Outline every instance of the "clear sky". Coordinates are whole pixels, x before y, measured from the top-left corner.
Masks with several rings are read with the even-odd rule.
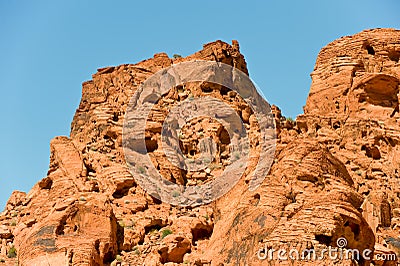
[[[399,1],[351,1],[347,0],[323,1],[175,1],[85,1],[78,0],[64,1],[19,1],[0,1],[0,88],[1,92],[0,155],[0,210],[13,190],[29,191],[34,184],[46,175],[49,161],[49,141],[57,135],[69,135],[70,125],[81,96],[81,82],[91,79],[97,68],[126,63],[134,63],[150,57],[159,52],[166,52],[171,56],[176,53],[185,56],[201,49],[203,44],[219,39],[229,42],[233,39],[237,39],[246,58],[251,77],[259,86],[270,103],[278,105],[286,116],[295,117],[302,112],[311,82],[310,77],[319,50],[328,43],[342,36],[356,33],[364,29],[380,27],[400,28]]]

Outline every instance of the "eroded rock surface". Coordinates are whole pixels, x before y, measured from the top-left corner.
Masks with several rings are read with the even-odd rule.
[[[265,247],[321,250],[329,246],[336,247],[338,238],[346,237],[348,249],[374,249],[376,254],[399,254],[400,250],[400,123],[399,105],[400,49],[400,31],[389,29],[367,30],[335,41],[321,50],[312,75],[312,85],[303,114],[293,121],[282,116],[279,108],[273,106],[278,137],[276,155],[272,168],[262,184],[254,191],[248,190],[248,179],[255,166],[253,159],[244,175],[232,190],[212,204],[193,208],[176,207],[163,203],[147,194],[136,182],[126,166],[122,145],[122,130],[125,112],[130,99],[140,84],[157,71],[176,63],[192,60],[209,60],[223,62],[248,73],[245,60],[235,40],[232,45],[219,41],[204,45],[203,50],[184,58],[172,59],[162,53],[139,63],[99,69],[92,80],[83,83],[82,98],[71,125],[71,137],[57,137],[50,142],[51,155],[48,175],[36,184],[29,193],[14,192],[0,216],[0,257],[12,266],[17,261],[22,265],[115,265],[118,260],[127,265],[266,265],[257,256],[258,251]],[[190,185],[207,182],[216,176],[226,164],[229,141],[222,127],[211,119],[203,118],[191,121],[182,131],[183,154],[197,160],[199,138],[212,137],[217,143],[218,152],[212,169],[205,169],[195,174],[188,174],[169,166],[162,154],[156,153],[160,149],[158,136],[164,115],[177,100],[204,93],[214,94],[231,102],[252,136],[252,147],[257,150],[257,129],[251,110],[233,93],[219,87],[192,84],[186,87],[175,88],[159,102],[148,125],[146,144],[153,154],[152,159],[166,178],[175,182]],[[293,265],[370,265],[370,260],[325,261],[294,261]],[[374,261],[375,265],[395,265],[395,262]]]

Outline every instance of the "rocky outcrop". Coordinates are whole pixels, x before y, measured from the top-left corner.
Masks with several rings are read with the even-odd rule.
[[[365,197],[362,205],[363,215],[376,235],[376,243],[387,246],[386,240],[390,237],[399,238],[399,218],[397,212],[400,193],[399,123],[400,119],[399,109],[400,45],[400,31],[392,29],[377,29],[364,31],[353,36],[344,37],[323,48],[317,60],[316,66],[312,74],[312,83],[304,114],[298,118],[298,124],[303,135],[314,138],[324,143],[332,153],[344,163],[355,184],[354,188]]]
[[[389,29],[376,29],[345,37],[331,43],[321,50],[312,75],[312,85],[303,114],[294,121],[284,118],[277,106],[272,106],[278,135],[275,160],[263,183],[255,190],[249,190],[248,177],[254,169],[256,160],[252,159],[243,176],[232,190],[211,204],[197,207],[179,207],[168,205],[149,195],[136,183],[125,162],[122,138],[124,116],[130,99],[140,84],[156,72],[173,64],[193,60],[208,60],[226,63],[248,74],[245,60],[235,40],[232,45],[219,41],[204,45],[202,50],[188,57],[172,59],[162,53],[139,63],[99,69],[92,80],[83,83],[82,98],[71,125],[70,137],[57,137],[50,142],[51,157],[48,175],[36,184],[29,193],[13,192],[0,218],[0,257],[8,263],[26,265],[115,265],[118,260],[124,265],[265,265],[266,261],[259,258],[260,250],[286,248],[321,250],[329,246],[336,247],[338,239],[345,237],[348,249],[375,250],[375,254],[398,254],[400,249],[400,190],[399,123],[400,31]],[[221,126],[212,119],[200,118],[191,121],[182,130],[182,152],[196,161],[200,139],[205,137],[215,140],[218,152],[212,167],[193,173],[187,173],[169,164],[162,152],[159,140],[163,120],[170,109],[178,102],[192,96],[212,95],[230,104],[242,119],[251,137],[251,147],[255,151],[259,150],[257,125],[251,110],[239,96],[223,87],[204,83],[193,83],[172,89],[168,95],[164,95],[153,110],[146,131],[146,145],[161,174],[170,181],[190,186],[210,182],[228,163],[229,137]],[[326,258],[322,261],[294,261],[293,265],[369,265],[370,261],[364,259],[335,261]],[[375,261],[375,265],[395,265],[393,261]]]

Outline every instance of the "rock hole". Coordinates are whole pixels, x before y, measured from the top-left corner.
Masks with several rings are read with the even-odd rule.
[[[118,122],[119,118],[118,114],[116,113],[114,113],[113,116],[112,120],[115,122]]]
[[[96,193],[100,192],[100,190],[97,182],[94,182],[91,188],[92,193],[93,192],[98,192]]]
[[[378,160],[381,158],[381,154],[378,148],[375,146],[370,147],[369,145],[362,145],[361,150],[364,151],[365,151],[366,156],[373,159]]]
[[[388,52],[388,56],[390,60],[395,62],[399,62],[400,56],[400,51],[398,51],[392,50]]]
[[[161,220],[160,222],[156,222],[156,224],[145,226],[145,234],[147,234],[151,231],[155,230],[159,231],[163,226],[162,227]]]
[[[145,138],[145,143],[147,151],[148,152],[154,152],[158,147],[158,145],[157,140],[156,140],[149,138]]]
[[[95,174],[96,172],[92,166],[91,164],[85,164],[85,166],[87,170],[87,175],[91,174],[89,173]]]
[[[232,55],[228,52],[230,51],[224,50],[222,51],[227,58],[230,58],[231,56]]]
[[[55,231],[56,235],[64,235],[64,230],[66,223],[66,218],[65,218],[61,220],[58,226],[57,226]]]
[[[98,254],[100,254],[100,240],[97,239],[95,242],[94,246],[97,253]]]
[[[122,250],[123,245],[124,241],[124,230],[125,230],[123,226],[122,226],[118,223],[117,222],[116,239],[117,245],[119,250]]]
[[[151,198],[153,202],[153,204],[158,205],[162,204],[162,201],[161,200],[157,198],[152,195],[150,195]]]
[[[344,225],[346,227],[350,227],[352,232],[354,233],[355,239],[360,233],[360,226],[357,224],[350,221],[346,221]]]
[[[362,138],[366,137],[367,135],[367,131],[364,131],[364,130],[360,133],[362,134]]]
[[[222,128],[221,132],[220,132],[218,137],[219,137],[221,144],[226,144],[224,145],[230,144],[230,137],[228,131],[224,128]]]
[[[340,128],[340,123],[341,122],[337,121],[335,123],[334,121],[333,127],[335,130]]]
[[[367,101],[367,96],[365,94],[361,94],[359,97],[358,101],[359,103],[363,103]]]
[[[196,242],[200,240],[205,240],[210,238],[212,234],[213,230],[213,227],[210,225],[202,225],[191,229],[192,237],[192,244],[196,246]]]
[[[257,206],[260,200],[260,194],[256,193],[250,200],[250,204],[256,206]]]
[[[358,95],[359,99],[359,103],[366,103],[374,105],[396,109],[399,105],[399,101],[397,95],[399,92],[399,80],[395,77],[388,75],[381,74],[373,77],[369,80],[361,85],[358,89],[362,89],[362,92]]]
[[[396,106],[390,116],[391,118],[395,116],[395,114],[399,112],[399,106]]]
[[[129,189],[132,187],[127,186],[125,187],[117,188],[113,194],[112,196],[116,199],[119,199],[127,195],[128,195],[129,191]]]
[[[75,252],[71,251],[70,252],[68,256],[68,260],[69,266],[72,266],[74,253]]]
[[[372,55],[376,55],[375,54],[374,48],[370,45],[366,45],[365,47],[368,53],[368,54]]]
[[[227,95],[230,90],[231,89],[229,89],[224,86],[222,86],[220,90],[220,94],[223,95]]]
[[[214,90],[212,88],[208,86],[203,86],[205,87],[202,86],[201,88],[204,93],[210,93]]]
[[[103,263],[107,265],[108,265],[113,262],[114,258],[114,255],[112,251],[108,251],[104,256],[103,259]]]
[[[323,244],[327,246],[329,246],[331,244],[332,238],[331,236],[324,235],[322,234],[318,234],[320,235],[315,235],[315,239],[321,244]]]
[[[53,182],[49,177],[46,177],[42,179],[38,184],[41,189],[51,189]]]
[[[361,193],[363,194],[362,195],[365,197],[367,197],[370,193],[370,191],[365,191]]]
[[[394,141],[395,140],[390,137],[388,137],[387,140],[389,144],[393,147],[397,146],[396,145],[396,142]]]
[[[103,138],[106,140],[109,139],[113,140],[111,139],[116,139],[118,137],[116,133],[112,131],[108,131],[108,133],[107,131]]]

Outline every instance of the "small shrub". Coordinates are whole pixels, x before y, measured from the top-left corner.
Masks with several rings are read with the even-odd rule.
[[[154,235],[158,234],[158,232],[157,228],[152,228],[149,232],[150,235]]]
[[[139,256],[140,254],[141,256],[141,251],[140,250],[136,245],[132,250],[134,253],[135,254]]]
[[[173,233],[172,230],[168,229],[164,229],[162,232],[162,239],[169,235]]]
[[[286,120],[290,122],[294,122],[294,119],[291,117],[287,117]]]
[[[208,167],[210,170],[211,171],[222,168],[222,165],[218,164],[220,163],[212,162]]]
[[[240,153],[236,151],[236,152],[233,153],[234,160],[236,161],[240,159]]]
[[[82,196],[78,199],[81,201],[86,201],[86,198]]]
[[[177,197],[181,194],[177,191],[173,191],[172,194],[173,197]]]
[[[140,167],[139,165],[138,170],[140,174],[144,174],[146,171],[145,167],[141,166]]]
[[[118,262],[122,262],[122,256],[120,255],[116,255],[116,259]]]
[[[183,57],[179,54],[173,54],[173,57],[174,59],[181,58]]]
[[[8,252],[7,256],[9,257],[7,258],[15,258],[17,256],[15,247],[13,245]]]
[[[124,221],[125,220],[118,220],[118,223],[120,227],[125,227],[126,225]]]
[[[17,222],[16,224],[16,220],[13,219],[10,224],[12,226],[16,226]]]
[[[202,159],[202,162],[206,164],[209,164],[211,161],[211,159],[207,157],[206,157]]]
[[[1,258],[0,261],[0,263],[4,263],[5,261],[5,260]]]

